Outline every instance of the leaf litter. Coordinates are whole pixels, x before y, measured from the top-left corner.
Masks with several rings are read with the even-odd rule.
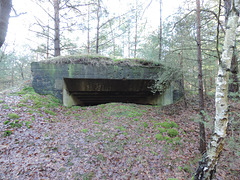
[[[196,98],[192,97],[188,99],[188,108],[184,109],[181,101],[175,104],[164,107],[146,106],[133,104],[115,103],[104,104],[96,106],[86,107],[77,107],[67,108],[60,105],[50,107],[40,106],[35,107],[34,101],[30,99],[26,100],[23,94],[12,93],[0,95],[0,129],[1,133],[0,142],[0,179],[157,179],[162,180],[171,178],[182,179],[191,179],[197,166],[200,155],[198,148],[198,128],[197,115],[198,107]],[[239,124],[234,121],[239,118],[238,113],[240,108],[240,104],[236,102],[230,102],[232,108],[230,117],[233,121],[228,130],[228,138],[220,161],[217,167],[216,179],[239,179],[239,146]],[[214,100],[211,98],[206,99],[207,109],[207,137],[211,136],[212,121],[214,114]],[[162,123],[169,124],[175,122],[177,126],[172,128],[178,131],[177,137],[169,137],[166,130],[158,131],[164,128]],[[10,113],[16,113],[19,117],[17,121],[8,118]],[[10,127],[9,122],[21,124],[21,127]],[[12,133],[4,135],[7,130]],[[232,145],[230,139],[235,140]],[[156,140],[157,133],[160,138]],[[44,95],[39,98],[46,98]]]

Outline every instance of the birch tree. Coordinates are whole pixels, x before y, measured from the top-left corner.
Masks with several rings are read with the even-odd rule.
[[[211,140],[206,153],[203,157],[201,161],[199,162],[199,166],[195,174],[194,179],[196,180],[209,179],[213,179],[216,169],[217,164],[220,157],[221,152],[222,152],[226,135],[226,131],[228,123],[228,84],[230,67],[233,54],[233,50],[236,38],[236,35],[239,17],[240,0],[230,0],[230,8],[226,18],[228,18],[224,40],[224,45],[223,50],[219,64],[219,68],[216,83],[215,105],[216,111],[214,125],[214,130],[212,135]]]

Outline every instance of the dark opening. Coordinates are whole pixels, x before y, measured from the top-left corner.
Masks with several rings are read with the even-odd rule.
[[[63,101],[69,102],[68,98],[72,99],[70,104],[67,103],[67,105],[83,105],[81,106],[95,105],[112,102],[134,103],[139,104],[152,104],[153,99],[156,95],[151,92],[151,88],[155,80],[127,79],[82,79],[68,78],[64,78],[64,87],[66,91],[67,95],[63,95]]]

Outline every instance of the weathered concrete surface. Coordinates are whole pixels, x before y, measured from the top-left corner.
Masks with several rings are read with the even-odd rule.
[[[157,73],[164,69],[160,66],[152,66],[140,64],[136,65],[123,64],[122,62],[118,63],[97,63],[77,61],[72,62],[67,62],[58,63],[54,62],[33,62],[31,65],[33,80],[32,85],[36,92],[42,94],[51,94],[58,98],[65,106],[78,105],[92,105],[110,102],[125,102],[145,104],[164,105],[173,103],[173,87],[169,86],[166,91],[160,94],[153,94],[151,91],[151,87],[154,83]]]

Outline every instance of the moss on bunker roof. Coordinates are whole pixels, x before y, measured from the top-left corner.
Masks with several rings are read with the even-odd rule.
[[[97,55],[70,55],[68,56],[60,56],[49,59],[40,62],[43,62],[41,63],[56,64],[87,64],[100,65],[98,64],[105,65],[113,65],[132,66],[145,66],[149,67],[154,66],[162,66],[161,64],[157,64],[143,59],[135,58],[119,59],[115,59],[108,57]]]

